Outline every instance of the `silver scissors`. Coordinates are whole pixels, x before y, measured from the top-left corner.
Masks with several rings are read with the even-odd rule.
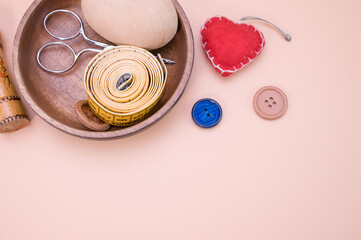
[[[66,43],[62,42],[51,42],[46,44],[40,48],[37,54],[37,61],[41,68],[49,72],[58,74],[63,73],[69,70],[73,67],[82,53],[89,51],[98,53],[103,51],[107,48],[116,46],[115,45],[111,45],[93,40],[88,38],[85,33],[82,20],[77,14],[69,10],[62,9],[58,9],[51,12],[44,18],[44,27],[48,34],[49,34],[56,39],[63,41],[69,40],[74,38],[80,35],[86,40],[91,43],[102,48],[102,49],[89,48],[81,50],[79,53],[76,53],[72,47]],[[65,69],[61,70],[53,70],[46,67],[41,63],[40,57],[44,49],[50,46],[54,46],[55,45],[60,45],[68,48],[72,52],[73,56],[73,61],[70,66]],[[78,21],[80,26],[79,30],[74,34],[68,37],[62,37],[58,36],[53,33],[48,29],[47,22],[50,16],[59,12],[68,13],[73,15]],[[169,64],[174,64],[174,61],[163,58],[163,62]]]

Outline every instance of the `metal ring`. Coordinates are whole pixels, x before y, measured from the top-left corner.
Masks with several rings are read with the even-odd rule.
[[[83,29],[83,24],[81,18],[75,13],[69,10],[62,9],[58,9],[53,11],[48,14],[47,15],[44,20],[44,27],[47,32],[53,37],[59,40],[63,40],[61,41],[72,39],[79,35]],[[73,35],[69,37],[60,37],[56,35],[51,32],[50,31],[47,27],[47,21],[50,16],[55,13],[57,13],[58,12],[71,13],[72,15],[76,17],[80,24],[80,27],[78,32]]]
[[[68,44],[61,42],[53,42],[45,45],[41,48],[39,50],[37,54],[37,61],[41,68],[49,72],[54,73],[63,73],[67,71],[73,67],[77,59],[77,56],[73,48],[71,48]],[[43,50],[47,47],[51,46],[53,45],[61,45],[66,47],[71,50],[71,51],[73,55],[73,61],[69,67],[63,70],[53,70],[46,67],[41,63],[40,59],[40,55],[41,55]]]

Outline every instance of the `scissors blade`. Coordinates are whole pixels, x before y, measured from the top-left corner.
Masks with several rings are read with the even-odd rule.
[[[162,57],[163,62],[166,64],[176,64],[176,62],[172,60],[167,59]],[[156,57],[159,58],[159,56]]]

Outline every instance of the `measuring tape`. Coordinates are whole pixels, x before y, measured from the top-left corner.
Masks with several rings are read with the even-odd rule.
[[[167,71],[161,56],[158,55],[159,60],[151,53],[144,49],[131,46],[118,46],[108,48],[104,51],[96,55],[87,66],[84,76],[84,83],[87,94],[89,106],[95,115],[104,122],[117,126],[129,126],[141,120],[153,109],[160,99],[165,87],[167,76]]]

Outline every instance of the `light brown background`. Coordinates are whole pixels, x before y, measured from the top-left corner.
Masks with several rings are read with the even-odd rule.
[[[157,124],[143,132],[129,138],[102,142],[85,140],[68,135],[47,124],[27,108],[32,120],[29,126],[17,132],[0,136],[0,240],[93,240],[98,239],[155,240],[218,240],[222,239],[233,240],[361,240],[361,90],[360,63],[361,49],[361,0],[303,0],[251,0],[247,1],[223,0],[179,0],[188,16],[193,29],[196,49],[194,69],[185,93],[173,110]],[[261,55],[249,66],[228,78],[221,78],[208,61],[201,47],[199,30],[206,19],[215,15],[222,15],[236,20],[247,14],[265,18],[277,24],[293,37],[292,43],[286,42],[273,28],[258,22],[251,22],[265,34],[266,46]],[[266,121],[258,117],[252,107],[253,94],[264,85],[273,85],[282,89],[289,98],[289,110],[280,120]],[[12,44],[18,24],[32,0],[0,0],[0,30],[3,36],[5,57],[11,71]],[[201,129],[193,123],[190,112],[194,102],[205,97],[215,98],[222,106],[224,113],[221,123],[213,129]]]

